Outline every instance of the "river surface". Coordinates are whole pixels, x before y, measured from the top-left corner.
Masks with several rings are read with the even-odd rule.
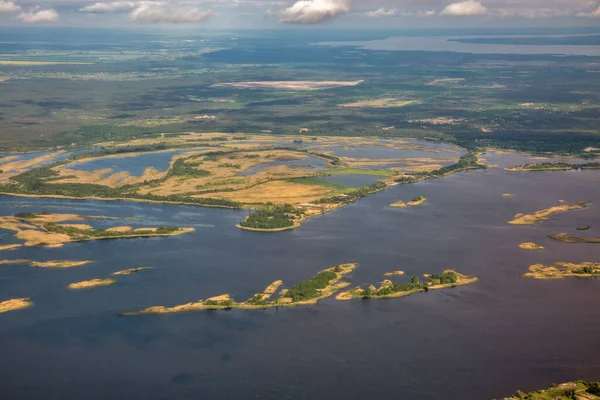
[[[518,277],[533,263],[600,261],[600,245],[559,243],[546,237],[559,232],[591,236],[600,236],[600,172],[591,171],[510,173],[498,168],[482,172],[461,173],[441,179],[393,187],[324,216],[311,219],[296,230],[273,234],[246,232],[234,227],[247,213],[243,211],[138,203],[0,197],[0,215],[43,211],[139,218],[135,221],[93,220],[96,226],[122,225],[145,226],[174,225],[195,227],[197,232],[179,237],[107,240],[68,244],[56,249],[23,248],[0,253],[2,259],[62,260],[67,259],[96,260],[94,264],[68,269],[37,269],[22,265],[0,265],[0,299],[31,297],[36,307],[0,314],[0,398],[5,399],[334,399],[383,398],[437,400],[442,398],[468,400],[499,398],[520,390],[531,390],[574,379],[600,378],[600,279],[531,280]],[[385,272],[401,269],[409,276],[451,268],[480,277],[478,284],[387,300],[353,301],[324,300],[315,306],[261,311],[239,310],[121,318],[119,313],[156,305],[175,305],[228,292],[242,301],[279,278],[289,287],[330,266],[347,262],[360,262],[350,281],[361,285],[380,282]],[[535,226],[512,226],[507,223],[515,213],[539,211],[560,201],[592,201],[590,208],[555,215],[551,220]],[[121,277],[115,285],[83,291],[66,290],[68,283],[105,276],[116,270],[153,265],[155,269]],[[392,210],[388,205],[399,200],[408,201],[419,194],[429,197],[423,206]],[[529,240],[547,247],[546,251],[522,251],[516,245]],[[0,244],[17,242],[11,232],[0,231]],[[504,155],[487,155],[489,163],[503,164]],[[591,225],[589,232],[576,232],[576,226]]]

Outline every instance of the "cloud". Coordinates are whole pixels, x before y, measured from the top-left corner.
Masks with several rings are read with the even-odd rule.
[[[592,11],[588,12],[583,12],[578,14],[578,16],[582,17],[593,18],[600,18],[600,7],[598,7],[598,8]]]
[[[299,0],[291,6],[281,11],[268,11],[266,15],[278,17],[279,21],[284,23],[305,24],[314,24],[323,22],[331,19],[341,14],[349,12],[349,6],[347,0]]]
[[[213,12],[209,10],[205,11],[197,8],[181,8],[177,7],[173,8],[155,4],[147,4],[145,3],[134,9],[129,17],[132,22],[151,23],[170,23],[174,24],[187,23],[195,23],[203,21],[213,16]]]
[[[78,10],[82,12],[95,13],[102,13],[119,12],[128,11],[134,9],[138,4],[138,2],[126,1],[116,1],[114,2],[98,2],[84,7]]]
[[[441,15],[452,16],[475,16],[484,15],[488,13],[488,9],[480,2],[473,0],[468,0],[459,2],[448,5],[441,13]]]
[[[384,8],[380,8],[374,11],[370,11],[363,13],[367,16],[371,17],[376,18],[384,16],[393,16],[397,14],[397,10],[395,8],[389,9]]]
[[[35,24],[36,23],[43,23],[54,22],[58,20],[59,14],[56,10],[52,9],[41,9],[39,6],[31,8],[26,12],[22,12],[15,17],[25,23]]]
[[[13,13],[21,11],[21,7],[10,1],[8,1],[0,0],[0,13]]]

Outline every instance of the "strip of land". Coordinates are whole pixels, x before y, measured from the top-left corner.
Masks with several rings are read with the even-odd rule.
[[[97,278],[91,280],[83,281],[72,283],[68,285],[68,289],[77,290],[88,289],[97,287],[106,286],[113,284],[117,282],[117,280],[113,278]]]
[[[160,227],[148,227],[136,229],[121,229],[117,230],[103,229],[93,229],[87,225],[81,227],[81,224],[64,224],[65,221],[80,221],[86,218],[76,214],[55,214],[42,212],[44,213],[20,213],[14,216],[8,216],[0,217],[0,228],[15,231],[17,239],[23,240],[25,246],[58,247],[65,243],[92,240],[126,238],[175,236],[195,231],[194,228]]]
[[[578,237],[571,235],[567,233],[560,233],[554,235],[548,236],[552,239],[566,243],[600,243],[600,237]]]
[[[137,268],[133,268],[115,272],[110,275],[129,275],[143,271],[152,269],[155,267],[139,267]]]
[[[390,205],[390,207],[395,208],[404,208],[408,207],[421,205],[427,201],[427,198],[424,196],[418,196],[414,198],[410,201],[411,202],[406,203],[402,201],[399,201]]]
[[[330,297],[338,291],[350,285],[347,281],[342,283],[342,279],[352,272],[358,264],[342,264],[319,272],[316,276],[288,289],[283,289],[271,299],[273,295],[284,282],[276,281],[271,284],[262,292],[256,294],[251,298],[242,302],[235,301],[229,294],[225,294],[194,302],[169,307],[163,306],[154,306],[135,312],[124,313],[124,315],[159,314],[210,310],[237,309],[263,309],[275,307],[290,307],[312,305],[323,299]]]
[[[585,209],[589,204],[589,202],[579,202],[581,203],[571,205],[567,204],[563,204],[529,214],[519,214],[515,215],[514,219],[508,222],[509,224],[518,225],[534,225],[542,221],[547,221],[551,215],[562,212]]]
[[[575,170],[596,169],[600,169],[600,163],[596,162],[580,164],[574,164],[561,162],[553,163],[549,163],[537,163],[527,164],[505,168],[505,170],[515,172],[528,171],[526,172],[545,171],[560,171]]]
[[[446,270],[441,274],[423,274],[427,281],[422,283],[416,275],[412,277],[410,283],[395,283],[390,280],[384,280],[378,288],[371,284],[366,290],[360,287],[356,287],[348,291],[340,293],[336,296],[337,300],[394,298],[401,297],[424,291],[449,288],[457,286],[472,284],[478,281],[478,277],[464,275],[452,270]],[[387,273],[386,276],[391,276]]]
[[[561,279],[567,277],[574,277],[587,278],[600,276],[600,263],[587,262],[579,263],[579,264],[564,262],[557,262],[552,265],[534,264],[529,267],[529,272],[524,274],[523,277],[545,280],[550,279]]]

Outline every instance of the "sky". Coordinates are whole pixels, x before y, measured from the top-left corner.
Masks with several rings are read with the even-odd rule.
[[[600,0],[113,0],[0,0],[0,26],[35,25],[109,27],[121,28],[138,27],[193,27],[234,29],[309,27],[314,26],[337,28],[410,28],[523,27],[573,27],[600,26]]]

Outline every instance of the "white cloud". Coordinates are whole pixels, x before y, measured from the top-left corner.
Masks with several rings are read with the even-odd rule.
[[[203,21],[214,15],[212,11],[208,10],[206,11],[195,8],[175,8],[154,4],[143,4],[133,10],[130,16],[130,20],[133,22],[150,23],[171,23],[175,24],[184,23],[195,23]]]
[[[459,2],[448,5],[441,13],[441,15],[452,16],[475,16],[484,15],[488,13],[488,9],[480,2],[473,0],[468,0]]]
[[[10,1],[8,1],[0,0],[0,13],[13,13],[21,11],[21,7]]]
[[[32,23],[30,24],[41,23],[54,22],[58,20],[59,14],[56,10],[52,9],[41,9],[38,5],[37,7],[31,8],[26,12],[22,12],[15,17],[25,23]]]
[[[78,10],[82,12],[95,13],[102,13],[117,12],[128,11],[134,9],[138,4],[138,2],[126,1],[117,1],[113,2],[99,2],[92,4],[86,6]]]
[[[349,6],[347,0],[299,0],[291,6],[281,11],[268,11],[266,15],[278,17],[279,22],[301,24],[315,24],[329,20],[341,14],[349,12]]]
[[[397,14],[397,10],[395,8],[389,9],[383,8],[379,8],[379,9],[372,11],[365,12],[365,15],[370,17],[377,18],[383,16],[393,16]]]
[[[578,14],[578,16],[582,17],[593,18],[600,18],[600,7],[598,7],[598,8],[592,11],[588,12],[583,12]]]

